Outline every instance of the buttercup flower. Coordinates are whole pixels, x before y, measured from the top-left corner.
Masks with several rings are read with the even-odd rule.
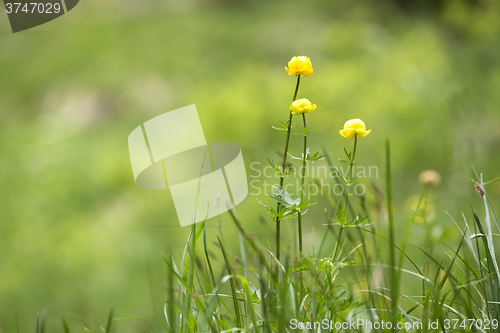
[[[312,64],[308,56],[294,56],[288,63],[288,67],[285,66],[286,72],[290,75],[296,75],[309,76],[314,73],[313,72]]]
[[[346,138],[355,138],[356,134],[358,139],[367,135],[372,131],[370,130],[366,130],[366,126],[364,122],[362,120],[358,119],[352,119],[347,121],[344,125],[343,129],[339,131],[342,136]]]
[[[308,99],[304,98],[296,100],[291,104],[290,109],[294,115],[299,115],[304,113],[308,113],[316,109],[316,104],[312,104]]]

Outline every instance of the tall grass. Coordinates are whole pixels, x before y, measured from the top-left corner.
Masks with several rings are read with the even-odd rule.
[[[363,232],[369,232],[389,247],[389,261],[374,254],[379,262],[369,261],[369,267],[383,270],[386,281],[381,285],[362,290],[358,286],[373,279],[372,270],[364,269],[367,264],[361,251],[362,244],[359,238],[341,242],[338,249],[338,260],[333,253],[325,255],[322,246],[335,238],[334,225],[325,225],[324,236],[318,247],[311,243],[313,251],[296,260],[288,252],[278,261],[271,247],[259,237],[247,233],[233,212],[229,212],[235,227],[241,234],[240,247],[248,253],[248,262],[242,262],[235,256],[229,256],[222,241],[218,241],[220,252],[215,258],[208,255],[205,237],[199,253],[197,244],[207,225],[201,222],[192,232],[178,266],[173,258],[164,258],[169,270],[168,300],[166,304],[167,318],[159,318],[171,332],[284,332],[296,330],[307,332],[330,332],[323,324],[332,321],[335,332],[335,324],[361,319],[407,327],[399,331],[429,332],[433,331],[498,332],[499,307],[498,266],[495,260],[492,225],[499,222],[480,179],[477,180],[484,191],[484,218],[473,208],[468,219],[464,213],[463,236],[456,248],[448,247],[448,251],[440,256],[420,249],[429,260],[423,263],[417,263],[409,257],[395,241],[391,221],[387,230],[373,232],[368,226],[356,228]],[[421,295],[404,295],[404,282],[407,276],[417,277],[422,284]],[[390,151],[387,146],[387,196],[388,212],[391,212]],[[414,267],[408,270],[397,264],[397,256],[401,256]],[[299,322],[319,322],[315,328],[298,329]],[[225,264],[216,274],[212,271],[215,259]],[[350,274],[346,282],[340,282],[338,276]],[[303,274],[303,282],[299,283],[299,269]],[[355,331],[369,331],[365,326]],[[389,213],[389,221],[396,218]],[[344,327],[344,332],[355,330]],[[273,267],[278,267],[277,275]]]
[[[427,260],[418,263],[405,252],[413,222],[423,208],[421,204],[428,191],[427,185],[423,191],[401,244],[396,243],[395,223],[402,218],[394,216],[389,140],[386,149],[386,191],[378,201],[386,200],[386,228],[374,228],[370,213],[377,217],[377,212],[370,212],[363,196],[358,197],[359,203],[355,206],[348,196],[335,198],[329,195],[330,206],[325,211],[330,222],[324,225],[324,229],[315,233],[315,240],[310,245],[311,253],[303,252],[300,224],[298,252],[294,241],[289,251],[282,251],[278,258],[280,233],[277,227],[276,252],[263,235],[251,235],[242,227],[244,223],[237,218],[234,210],[228,211],[239,236],[240,255],[230,255],[223,241],[217,237],[218,255],[208,252],[205,221],[194,226],[186,244],[182,257],[176,259],[171,256],[164,257],[168,270],[167,301],[165,305],[165,318],[156,318],[167,331],[174,332],[284,332],[297,330],[307,332],[356,331],[385,331],[391,329],[398,331],[425,332],[439,331],[446,332],[499,332],[500,306],[499,272],[493,238],[500,224],[485,189],[482,177],[476,174],[475,186],[484,202],[484,218],[472,207],[469,220],[464,213],[464,228],[455,222],[462,235],[456,248],[443,244],[449,250],[442,253],[433,253],[432,248],[417,245]],[[270,196],[278,203],[277,211],[260,201],[272,214],[269,223],[286,218],[303,218],[311,203],[300,197],[294,198],[282,189],[283,179],[288,175],[284,163],[281,169],[270,163],[280,173],[280,184]],[[357,139],[355,135],[353,153],[346,153],[350,167],[347,179],[338,174],[337,182],[343,181],[346,187],[363,180],[352,178]],[[405,282],[413,279],[420,281],[420,295],[405,294]],[[305,145],[301,160],[304,166],[307,158],[324,159],[327,155],[311,154]],[[365,233],[372,234],[372,253],[367,249]],[[387,246],[388,258],[379,254],[378,245]],[[335,246],[332,252],[325,251],[325,244],[334,242]],[[282,126],[290,132],[291,119]]]
[[[417,244],[427,260],[418,262],[404,251],[408,237],[403,237],[402,244],[397,244],[394,226],[400,217],[393,215],[390,148],[387,141],[386,150],[386,178],[387,228],[374,228],[368,217],[359,223],[346,220],[349,210],[356,211],[352,200],[343,204],[340,198],[331,198],[332,203],[330,220],[343,222],[324,224],[324,230],[316,231],[310,253],[301,252],[298,258],[296,248],[283,252],[279,261],[273,248],[262,235],[250,235],[243,227],[244,223],[237,218],[234,209],[228,211],[235,232],[239,235],[239,254],[229,252],[224,242],[217,236],[218,253],[209,252],[206,221],[193,225],[181,256],[177,258],[171,253],[164,254],[163,258],[168,271],[165,289],[166,297],[162,315],[149,320],[138,318],[114,318],[111,310],[108,320],[100,328],[100,332],[112,332],[113,322],[137,319],[145,320],[143,332],[321,332],[340,331],[379,332],[388,331],[388,324],[402,332],[499,332],[500,306],[499,271],[493,239],[500,223],[488,195],[481,175],[477,174],[471,190],[475,187],[483,202],[480,212],[471,205],[469,213],[464,213],[462,222],[453,221],[463,236],[455,247],[443,244],[448,251],[437,253]],[[366,247],[365,232],[372,236],[373,244],[388,247],[388,258],[376,251],[371,253]],[[421,287],[419,295],[405,294],[406,281],[420,280]],[[37,332],[44,332],[45,312],[37,321]],[[70,332],[66,319],[75,316],[68,314],[62,318],[64,332]],[[336,242],[332,252],[325,251],[325,244]],[[363,197],[358,197],[361,209],[367,210]],[[82,319],[86,332],[93,332]],[[419,214],[420,203],[412,214]],[[427,192],[425,187],[419,203]],[[283,198],[287,193],[281,193],[277,198]],[[382,279],[376,278],[376,273],[381,274]]]

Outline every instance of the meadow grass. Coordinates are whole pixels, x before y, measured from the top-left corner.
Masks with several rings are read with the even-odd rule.
[[[388,323],[406,328],[398,331],[419,332],[498,332],[499,307],[498,270],[492,238],[494,234],[493,227],[498,228],[498,219],[492,207],[480,176],[477,181],[484,194],[483,218],[472,206],[469,219],[465,216],[460,228],[463,236],[457,248],[448,247],[445,256],[427,252],[424,244],[420,249],[428,259],[423,263],[416,263],[402,249],[406,244],[394,244],[391,221],[387,230],[374,232],[367,226],[357,228],[361,237],[346,241],[340,238],[338,261],[334,253],[323,255],[322,248],[325,241],[331,242],[340,231],[333,225],[325,225],[323,240],[312,245],[313,252],[296,259],[293,253],[284,252],[282,260],[278,261],[272,248],[258,237],[246,233],[233,211],[229,213],[241,236],[240,249],[247,259],[243,261],[241,255],[228,256],[223,243],[218,239],[219,254],[208,253],[205,235],[206,227],[205,222],[193,226],[182,256],[178,262],[170,255],[163,257],[169,269],[167,291],[168,296],[164,309],[164,316],[155,318],[167,332],[285,332],[289,331],[318,332],[342,331],[324,327],[324,321],[335,323],[363,320],[386,325],[372,331],[386,331]],[[375,251],[368,256],[362,250],[365,232],[377,237],[379,245],[389,247],[389,258],[380,257]],[[421,295],[405,295],[406,275],[417,277],[421,284]],[[391,195],[389,147],[387,150],[387,204],[390,213]],[[384,281],[373,287],[373,269],[381,269]],[[221,257],[225,266],[218,271],[214,271],[213,257]],[[318,322],[316,328],[299,329],[299,322]],[[349,273],[349,282],[339,283],[337,277]],[[371,331],[363,326],[355,329],[344,327],[344,331]],[[402,260],[410,262],[413,269],[402,268]],[[372,287],[364,289],[358,286],[363,285]],[[303,280],[298,279],[301,271]],[[393,219],[389,212],[389,221]]]

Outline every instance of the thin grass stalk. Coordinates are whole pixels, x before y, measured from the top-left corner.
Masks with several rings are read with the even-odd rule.
[[[490,278],[492,286],[493,292],[493,302],[500,302],[500,273],[495,253],[495,250],[493,240],[493,233],[491,220],[490,213],[490,208],[487,199],[487,195],[484,189],[484,185],[481,185],[485,194],[483,198],[485,209],[486,238],[487,248],[487,252],[489,253],[491,261]],[[494,303],[494,313],[496,318],[500,318],[500,305]],[[491,209],[493,215],[495,214],[492,208]],[[482,184],[482,178],[481,181]],[[490,260],[487,261],[490,262]]]
[[[211,279],[212,279],[213,287],[215,287],[217,283],[216,283],[211,263],[208,252],[206,238],[206,223],[204,223],[203,228],[203,241],[205,257],[210,275]],[[217,330],[221,331],[219,320],[216,320]],[[221,306],[220,301],[220,300],[217,296],[217,300],[219,307]],[[215,318],[218,319],[217,316],[214,315]]]
[[[333,261],[336,261],[336,257],[338,252],[338,250],[340,246],[341,237],[344,229],[344,226],[341,226],[340,229],[337,240],[336,244],[332,258]]]
[[[175,303],[175,299],[173,287],[174,284],[173,269],[172,255],[168,254],[168,260],[170,264],[169,267],[169,271],[167,274],[167,284],[168,288],[167,291],[168,299],[165,304],[165,307],[167,307],[166,318],[170,333],[176,333],[176,323],[175,308],[176,304]]]
[[[368,287],[371,288],[371,270],[369,262],[370,261],[367,253],[364,235],[361,228],[357,228],[361,240],[363,252],[366,262],[367,275],[367,279]],[[357,148],[357,134],[355,134],[355,139],[352,157],[350,161],[350,165],[348,177],[348,187],[353,176],[353,169],[355,156]],[[347,216],[347,207],[348,207],[354,219],[356,214],[351,204],[348,199],[349,195],[348,190],[346,190],[346,194],[345,201],[344,210]],[[336,253],[338,250],[339,243],[341,234],[339,234],[339,239],[338,239],[333,258],[335,261]],[[374,299],[372,294],[370,292],[370,303],[373,307],[375,303]],[[327,154],[327,162],[332,168],[332,164],[330,159]],[[373,323],[374,318],[372,313],[373,312],[369,311],[369,315]],[[364,210],[367,216],[366,208],[364,204],[361,204]],[[340,181],[336,176],[336,180],[339,185]]]
[[[154,282],[153,284],[153,279],[151,265],[149,260],[148,259],[147,264],[148,282],[149,286],[151,299],[153,307],[153,312],[156,317],[158,315],[158,311],[156,303],[156,300],[153,288]]]
[[[500,316],[498,313],[498,305],[496,305],[498,288],[496,278],[497,271],[495,269],[495,265],[496,263],[492,257],[490,250],[494,250],[492,245],[489,244],[489,237],[481,237],[483,241],[484,252],[486,255],[486,265],[488,266],[482,269],[487,269],[486,274],[488,284],[487,295],[487,306],[489,313],[490,319],[500,318]],[[473,213],[475,221],[478,227],[481,234],[485,234],[485,232],[480,221],[476,211],[473,208]]]
[[[14,310],[13,309],[15,318],[16,326],[16,332],[19,333],[19,327],[17,313],[15,309]]]
[[[289,143],[290,138],[292,121],[293,117],[293,114],[290,110],[289,117],[287,131],[285,146],[283,158],[282,168],[280,177],[280,181],[279,188],[282,189],[284,182],[284,174],[286,166],[286,162],[288,153]],[[276,258],[280,261],[280,222],[281,220],[277,215],[276,220]],[[299,74],[297,77],[297,81],[295,90],[292,102],[296,99],[300,84],[300,79],[301,75]],[[277,205],[277,212],[279,212],[280,206],[280,202]]]
[[[391,244],[395,244],[394,225],[393,215],[392,194],[391,166],[390,157],[390,144],[388,139],[386,142],[386,180],[387,202],[387,211],[389,226],[389,236],[390,246],[389,250],[390,272],[389,277],[391,288],[391,317],[392,327],[396,327],[396,325],[398,318],[398,294],[399,282],[397,279],[396,269],[395,254],[394,248]]]
[[[110,333],[111,331],[113,321],[114,309],[111,309],[109,315],[108,314],[108,319],[107,324],[105,330],[106,333]]]
[[[348,175],[348,179],[347,183],[345,196],[344,211],[347,215],[347,208],[349,196],[349,192],[348,189],[350,185],[350,183],[353,177],[353,171],[354,161],[356,153],[357,147],[357,134],[355,134],[354,139],[354,145],[352,157],[350,159],[350,165]],[[354,216],[354,211],[353,214]]]
[[[301,180],[300,187],[300,194],[305,196],[305,191],[304,187],[305,181],[305,171],[307,164],[307,127],[305,113],[302,114],[302,118],[303,116],[304,138],[302,167],[300,173]],[[300,210],[298,213],[298,230],[299,252],[299,258],[302,258],[303,254],[302,229],[302,213]],[[302,268],[299,272],[299,276],[300,286],[299,285],[300,292],[300,297],[302,300],[303,290],[303,279]]]
[[[317,308],[316,310],[317,304],[317,298],[315,297],[317,290],[316,291],[317,283],[317,279],[319,278],[317,274],[317,268],[318,260],[313,260],[313,265],[312,276],[313,276],[312,291],[312,321],[315,322],[316,320]],[[315,242],[313,242],[312,247],[313,245],[313,250],[312,248],[314,258],[319,258],[321,249],[320,250],[319,252],[316,252],[315,246]],[[306,312],[305,310],[306,314],[307,316],[307,310]],[[321,246],[323,245],[322,243]]]
[[[61,316],[62,325],[64,330],[64,333],[70,333],[70,332],[66,319],[63,314],[63,316]],[[17,333],[19,333],[19,330],[17,326],[17,322],[16,320]]]
[[[194,275],[193,273],[195,249],[195,241],[196,227],[194,222],[192,226],[190,249],[188,257],[187,255],[185,259],[189,259],[188,275],[187,280],[187,285],[194,291],[193,285]],[[188,294],[187,290],[183,297],[184,297],[182,316],[182,333],[187,332],[188,325],[191,312],[191,302],[192,300],[191,295]],[[183,271],[180,272],[183,274]]]
[[[334,167],[334,166],[329,156],[329,155],[328,151],[324,148],[323,149],[324,155],[326,155],[326,157],[325,159],[330,169],[333,169]],[[353,207],[351,203],[349,201],[347,205],[352,215],[355,215],[355,212]],[[337,173],[335,178],[334,176],[334,178],[336,182],[336,184],[341,185],[342,185]],[[334,207],[332,207],[334,210],[336,205],[332,205]],[[328,194],[329,198],[331,198],[331,196],[332,195]],[[330,214],[333,215],[333,212]]]
[[[402,252],[404,253],[406,248],[407,242],[412,228],[415,222],[415,218],[417,215],[419,211],[425,197],[428,191],[429,187],[428,185],[425,185],[417,203],[417,206],[414,213],[413,212],[412,217],[409,225],[405,231],[402,242],[401,247]],[[403,263],[404,257],[402,253],[401,253],[399,257],[398,268],[398,281],[400,278],[401,274],[401,270]]]
[[[300,187],[300,191],[301,195],[305,195],[305,191],[304,187],[305,183],[305,171],[307,164],[307,129],[305,113],[302,114],[303,119],[304,137],[302,166],[300,174],[301,180]],[[302,245],[302,223],[301,218],[302,214],[299,210],[298,215],[298,226],[299,248],[299,253],[301,257],[302,255],[303,248]]]
[[[260,290],[261,312],[262,310],[263,325],[264,333],[269,333],[271,330],[269,324],[268,312],[267,303],[267,282],[264,278],[264,273],[262,267],[262,258],[259,257],[257,261],[258,266]]]
[[[231,278],[229,279],[231,288],[233,304],[236,317],[236,324],[238,328],[242,328],[241,312],[240,311],[238,301],[236,294],[236,290],[235,283],[233,278],[233,274],[225,249],[219,237],[218,240],[221,249],[228,273],[228,274]]]
[[[203,241],[205,257],[206,260],[208,265],[210,276],[215,287],[216,283],[214,275],[213,270],[209,256],[207,247],[206,234],[206,222],[203,227]]]

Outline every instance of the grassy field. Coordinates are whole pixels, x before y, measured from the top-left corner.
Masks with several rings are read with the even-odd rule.
[[[50,23],[26,32],[11,34],[5,14],[0,15],[0,254],[0,333],[16,330],[15,308],[21,332],[35,332],[38,314],[46,320],[45,332],[64,332],[60,316],[64,315],[72,332],[97,331],[113,308],[115,318],[135,317],[150,320],[159,332],[166,323],[163,308],[175,279],[167,264],[172,256],[178,267],[191,229],[179,227],[170,192],[140,189],[133,181],[126,137],[136,126],[162,113],[195,103],[208,141],[232,142],[241,146],[249,180],[266,180],[257,173],[271,158],[278,162],[285,142],[285,132],[271,129],[288,117],[295,81],[284,69],[291,56],[305,54],[312,59],[314,75],[303,78],[298,97],[307,97],[319,107],[307,117],[308,127],[318,129],[307,138],[312,151],[330,152],[329,158],[335,166],[354,142],[337,134],[347,119],[362,118],[373,133],[360,140],[355,162],[360,166],[374,166],[379,171],[361,182],[368,187],[366,202],[376,234],[388,236],[385,141],[391,142],[394,244],[401,245],[424,187],[417,178],[426,169],[437,170],[442,178],[440,185],[429,189],[427,222],[413,224],[405,252],[435,285],[440,283],[444,272],[415,243],[446,268],[463,238],[453,219],[463,228],[463,211],[471,228],[475,225],[470,204],[476,207],[481,224],[486,224],[484,203],[474,190],[472,163],[485,182],[500,176],[500,52],[500,6],[492,1],[443,1],[442,8],[401,8],[391,1],[369,2],[247,2],[236,6],[223,2],[147,3],[88,0],[79,4],[72,12]],[[264,287],[280,289],[272,280],[276,264],[265,249],[275,250],[275,224],[255,198],[271,205],[272,199],[264,192],[249,195],[235,210],[245,235],[238,239],[238,229],[229,213],[207,221],[203,227],[216,281],[200,266],[201,284],[192,285],[195,274],[184,255],[185,281],[200,301],[200,285],[211,291],[227,273],[218,240],[219,235],[234,272],[245,277],[244,266],[252,273],[252,286],[260,286],[257,276],[262,277]],[[298,273],[291,274],[296,258],[296,218],[282,223],[284,253],[290,255],[279,285],[292,284],[299,295],[315,295],[319,287],[333,293],[345,288],[348,294],[379,281],[377,292],[390,294],[387,270],[367,271],[364,250],[359,247],[342,270],[333,264],[316,285],[312,271],[303,271],[305,289],[299,289]],[[325,226],[338,198],[316,196],[303,222],[304,253],[314,258],[333,257],[339,228]],[[304,311],[283,292],[267,305],[273,319],[275,324],[293,315],[306,319],[317,304]],[[370,303],[392,318],[391,302],[376,305],[367,293],[361,293],[341,311],[326,314],[340,320]],[[391,247],[380,239],[378,252],[373,236],[365,231],[366,248],[379,262],[387,265]],[[254,324],[250,315],[261,316],[264,307],[255,305],[242,293],[240,326]],[[446,282],[447,297],[471,277],[459,257],[452,271],[458,281]],[[149,329],[143,319],[130,319],[113,322],[115,332],[139,332]],[[403,295],[420,295],[428,288],[410,278],[399,281]],[[216,322],[216,330],[238,325],[234,301],[225,297],[227,324]],[[362,243],[357,229],[351,229],[339,253],[346,254]],[[485,185],[493,208],[499,211],[500,181]],[[290,153],[299,157],[302,151],[302,136],[291,136]],[[174,330],[189,324],[185,297],[177,308],[187,314]],[[202,321],[208,328],[217,304],[207,307]],[[337,274],[335,285],[325,285],[325,274]],[[248,266],[242,262],[241,243],[251,259]],[[201,237],[197,249],[201,260],[206,260]],[[482,238],[478,238],[481,257],[487,256]],[[412,302],[402,297],[400,304],[406,312]],[[405,258],[403,268],[416,272],[416,268]],[[475,295],[479,306],[472,311],[489,313]],[[230,280],[220,289],[231,297]],[[323,235],[328,235],[321,253],[317,253]],[[183,298],[182,288],[176,284],[175,297]],[[241,279],[235,279],[235,290],[245,286]],[[417,309],[411,314],[422,319],[424,311]],[[475,262],[470,249],[464,261]],[[252,246],[253,234],[263,241]],[[301,131],[301,122],[295,120],[294,130]],[[499,233],[490,214],[493,234]],[[437,298],[431,293],[426,309]],[[468,250],[462,242],[460,257]],[[326,159],[314,165],[327,165]]]

